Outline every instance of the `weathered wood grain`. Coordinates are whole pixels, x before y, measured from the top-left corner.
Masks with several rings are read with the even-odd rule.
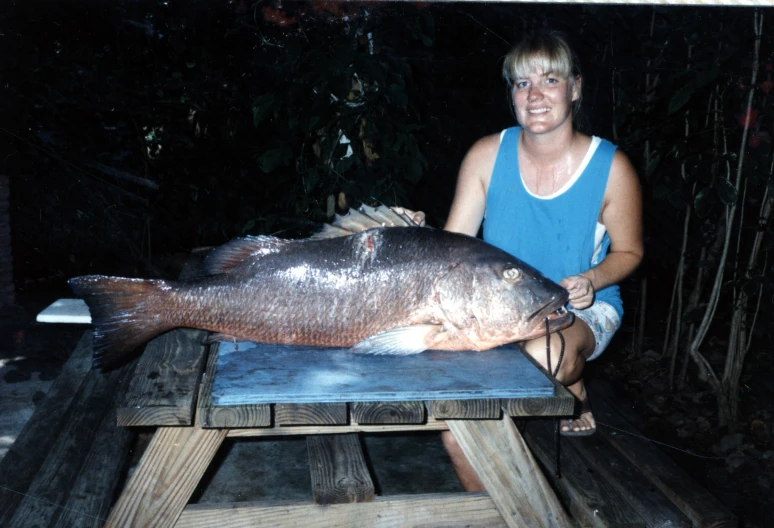
[[[21,501],[57,439],[55,432],[60,430],[69,416],[67,412],[91,366],[92,344],[92,332],[86,331],[46,395],[20,433],[0,463],[0,526],[8,526],[13,515]]]
[[[447,420],[450,430],[479,477],[506,523],[510,527],[538,526],[571,528],[572,524],[510,417],[506,416],[499,420]]]
[[[325,506],[287,501],[265,502],[245,502],[215,505],[204,504],[187,506],[175,528],[265,528],[288,527],[309,528],[322,526],[341,528],[361,528],[365,527],[388,528],[420,527],[425,528],[503,528],[507,526],[486,493],[446,493],[382,497],[377,497],[373,502],[365,503],[330,505]]]
[[[128,368],[117,369],[107,373],[92,371],[86,376],[65,415],[65,420],[60,429],[47,432],[55,437],[55,441],[10,522],[4,526],[10,528],[27,528],[33,526],[49,526],[56,522],[63,511],[61,506],[65,504],[76,482],[94,439],[105,416],[114,404],[114,397],[122,375],[126,377],[132,365]],[[112,490],[106,492],[108,502],[112,497]],[[118,468],[112,467],[114,479]],[[106,490],[93,490],[97,492]]]
[[[112,528],[127,527],[143,527],[164,528],[173,527],[202,476],[211,462],[227,433],[225,429],[202,429],[198,427],[160,427],[157,431],[108,518],[106,525]]]
[[[381,402],[367,403],[359,402],[351,404],[352,412],[352,421],[361,424],[419,424],[425,422],[425,408],[422,402],[414,401],[406,401],[404,402]]]
[[[502,411],[501,407],[500,400],[494,399],[454,400],[437,400],[431,402],[431,408],[432,416],[437,419],[499,419]]]
[[[118,400],[128,386],[130,368],[121,375],[122,380],[111,405],[105,414],[90,445],[82,447],[88,450],[83,464],[54,528],[101,528],[109,513],[124,467],[125,462],[129,456],[131,443],[135,435],[131,430],[117,425],[114,408]]]
[[[643,525],[650,527],[691,527],[691,521],[634,466],[615,449],[601,436],[594,435],[562,442],[563,477],[560,482],[554,481],[557,486],[574,486],[578,488],[567,492],[583,497],[586,490],[582,488],[590,484],[584,473],[591,472],[598,485],[598,490],[604,490],[600,497],[605,503],[597,502],[597,510],[589,509],[582,513],[576,510],[572,513],[579,518],[600,517],[602,512],[610,519],[623,519],[623,524]],[[525,426],[525,434],[529,445],[547,452],[552,452],[554,425],[547,420],[532,420]],[[639,517],[626,517],[633,509]],[[582,500],[577,506],[583,507]],[[537,448],[539,442],[543,447]]]
[[[348,422],[348,408],[346,403],[334,403],[300,404],[285,403],[275,405],[275,422],[281,426],[314,425],[346,425]]]
[[[189,425],[193,424],[194,408],[198,387],[204,365],[206,347],[202,344],[207,335],[205,331],[186,329],[175,329],[160,336],[149,342],[138,362],[130,387],[117,411],[118,424],[122,426],[152,426]]]
[[[343,435],[315,435],[307,437],[313,495],[313,499],[316,504],[337,504],[373,501],[375,490],[357,434],[345,434]]]
[[[562,386],[555,397],[545,397],[514,399],[504,399],[502,403],[504,411],[509,415],[515,417],[544,416],[571,416],[574,408],[574,397]]]
[[[363,425],[355,423],[348,425],[334,426],[330,425],[296,426],[290,427],[274,426],[267,428],[252,428],[230,429],[227,437],[255,437],[289,435],[303,435],[366,432],[372,433],[383,432],[395,432],[438,431],[449,429],[445,421],[429,418],[425,424],[387,424]]]
[[[211,344],[206,367],[200,388],[197,412],[197,424],[203,428],[234,428],[257,427],[267,427],[271,425],[271,410],[269,404],[255,405],[212,406],[212,385],[216,371],[219,352],[219,343]]]
[[[598,426],[598,434],[614,447],[643,473],[645,477],[691,519],[693,526],[710,528],[733,528],[738,526],[738,521],[731,511],[726,508],[657,447],[647,440],[641,437],[640,433],[613,408],[600,393],[589,390],[594,403],[594,415],[603,425]]]
[[[561,444],[561,479],[557,479],[554,473],[555,463],[555,454],[552,431],[552,420],[535,420],[541,428],[531,422],[524,428],[524,437],[533,453],[545,469],[544,473],[552,484],[559,497],[575,519],[584,527],[635,526],[647,526],[644,519],[637,511],[622,495],[619,489],[597,474],[594,468],[587,466],[581,457],[575,455],[570,445],[575,440],[563,440]]]

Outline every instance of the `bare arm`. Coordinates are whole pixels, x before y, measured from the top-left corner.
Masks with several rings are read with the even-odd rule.
[[[450,231],[476,236],[483,220],[485,211],[487,190],[499,146],[499,134],[494,134],[481,139],[474,144],[465,156],[460,169],[454,199],[444,229]]]
[[[614,157],[604,198],[599,222],[605,225],[611,244],[607,256],[595,267],[583,272],[578,276],[569,277],[560,282],[563,286],[569,290],[571,306],[582,309],[589,306],[593,300],[593,292],[619,282],[633,272],[642,260],[644,253],[642,237],[642,208],[640,186],[635,170],[626,156],[621,151],[617,151]]]

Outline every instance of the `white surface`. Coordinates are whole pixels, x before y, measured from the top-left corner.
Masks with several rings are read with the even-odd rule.
[[[84,323],[88,324],[92,322],[89,310],[85,302],[81,299],[61,299],[56,301],[37,315],[37,322],[56,323]]]

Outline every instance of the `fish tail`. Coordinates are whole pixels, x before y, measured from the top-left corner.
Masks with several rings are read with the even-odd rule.
[[[160,305],[170,288],[170,283],[162,280],[145,280],[93,275],[71,278],[68,283],[77,296],[83,298],[89,308],[94,328],[94,349],[93,366],[108,369],[118,366],[128,360],[131,353],[143,344],[160,334],[174,327],[160,317],[160,311],[153,308]]]

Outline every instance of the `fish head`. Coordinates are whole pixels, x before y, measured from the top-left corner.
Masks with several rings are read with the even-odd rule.
[[[481,349],[489,348],[507,343],[528,340],[545,335],[546,331],[554,332],[570,326],[574,320],[574,315],[565,309],[569,296],[567,290],[544,276],[534,268],[516,258],[491,246],[489,249],[457,263],[438,283],[438,297],[441,309],[452,326],[468,338],[471,342],[485,344]]]

